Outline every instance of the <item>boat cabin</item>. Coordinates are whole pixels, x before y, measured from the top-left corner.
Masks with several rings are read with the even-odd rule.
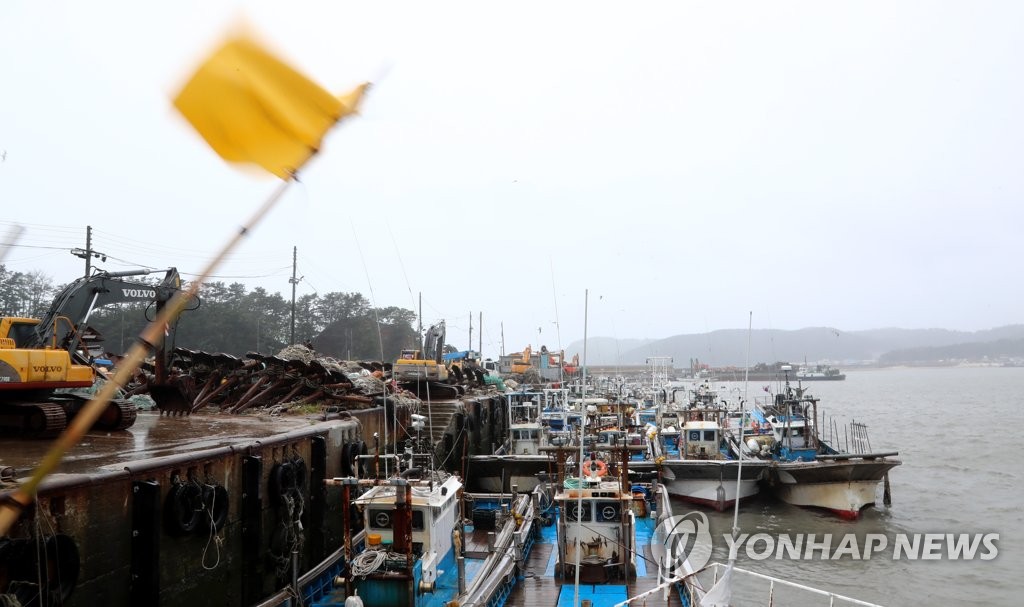
[[[684,459],[719,459],[723,457],[720,450],[721,442],[721,427],[717,422],[709,421],[689,421],[684,424],[681,434],[682,438],[681,451]]]
[[[510,428],[511,442],[511,449],[510,454],[523,455],[538,455],[544,431],[542,425],[538,422],[513,424]]]
[[[458,494],[463,484],[453,475],[442,483],[412,480],[407,482],[411,487],[411,524],[412,550],[415,560],[414,570],[425,587],[429,587],[444,570],[442,561],[454,559],[452,531],[459,526],[459,499]],[[406,548],[395,543],[395,530],[403,528],[404,522],[397,519],[404,514],[405,485],[388,484],[373,486],[353,502],[361,510],[367,539],[366,552],[372,550],[405,554]],[[373,592],[371,582],[380,582],[373,579],[363,579],[365,588],[358,583],[360,596],[366,597]]]
[[[593,475],[593,469],[604,463],[599,460],[590,464],[591,475],[567,480],[554,498],[558,511],[558,560],[556,572],[569,579],[574,578],[577,558],[579,558],[581,583],[596,584],[609,582],[614,579],[628,579],[635,575],[635,516],[630,507],[633,499],[632,492],[623,491],[619,478]]]
[[[808,420],[802,414],[789,415],[767,416],[767,418],[772,430],[774,442],[777,447],[779,458],[786,461],[815,461],[817,449],[812,434],[812,430],[808,425]]]

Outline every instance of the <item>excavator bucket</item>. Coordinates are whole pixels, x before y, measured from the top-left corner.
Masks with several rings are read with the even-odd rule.
[[[180,386],[172,383],[164,384],[151,384],[149,387],[149,394],[155,402],[159,411],[163,414],[174,415],[187,415],[191,413],[193,404],[192,399],[186,396]]]

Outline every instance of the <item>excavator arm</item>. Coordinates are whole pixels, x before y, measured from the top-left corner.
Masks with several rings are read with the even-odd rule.
[[[122,303],[156,303],[158,310],[180,290],[180,276],[176,268],[167,269],[164,278],[158,285],[126,280],[126,277],[149,275],[151,270],[137,270],[118,272],[98,272],[88,277],[80,278],[64,287],[56,297],[49,310],[37,326],[32,341],[18,346],[39,348],[52,347],[68,350],[75,357],[81,338],[81,330],[85,328],[92,314],[97,308]],[[174,326],[167,329],[172,332]]]

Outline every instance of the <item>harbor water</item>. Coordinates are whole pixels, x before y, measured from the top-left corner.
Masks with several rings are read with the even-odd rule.
[[[812,395],[820,398],[819,415],[868,424],[872,451],[899,451],[903,464],[891,472],[892,507],[883,507],[880,486],[877,507],[864,510],[859,521],[842,521],[827,513],[793,507],[762,495],[740,506],[740,533],[790,537],[831,534],[834,549],[845,534],[855,533],[861,559],[845,554],[825,560],[819,550],[809,559],[793,559],[777,550],[766,558],[768,540],[739,548],[737,566],[882,605],[915,605],[936,600],[952,605],[1018,605],[1024,593],[1024,549],[1020,546],[1024,536],[1024,459],[1019,452],[1024,446],[1019,433],[1024,417],[1020,402],[1024,380],[1024,368],[959,367],[951,368],[896,368],[847,372],[847,380],[805,383]],[[901,533],[912,539],[915,534],[998,534],[996,557],[986,561],[979,556],[987,551],[983,545],[973,559],[949,559],[945,540],[936,559],[911,559],[904,555],[895,560],[894,541]],[[713,561],[726,562],[729,548],[722,535],[729,535],[733,520],[732,510],[722,513],[706,511],[713,540]],[[733,596],[735,604],[767,604],[766,585],[745,582]],[[868,534],[885,534],[889,546],[863,557]],[[829,605],[827,599],[812,601],[788,599],[785,590],[775,590],[775,604]],[[749,382],[749,399],[765,394],[762,382]],[[723,384],[737,397],[743,384]],[[691,509],[681,502],[676,504],[676,513]]]

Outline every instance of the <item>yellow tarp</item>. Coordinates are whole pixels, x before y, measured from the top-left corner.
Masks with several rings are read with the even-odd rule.
[[[332,95],[303,75],[282,62],[248,38],[240,37],[228,41],[202,64],[173,101],[175,106],[219,155],[230,162],[254,163],[283,179],[289,179],[318,149],[324,135],[338,120],[356,111],[367,84],[363,84],[339,98]]]

